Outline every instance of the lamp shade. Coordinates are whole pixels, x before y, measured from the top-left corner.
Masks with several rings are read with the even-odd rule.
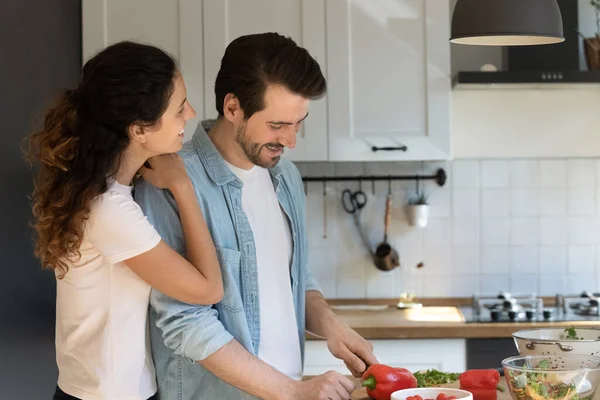
[[[458,0],[453,11],[450,42],[459,44],[497,46],[538,45],[559,43],[564,41],[562,17],[556,0]]]

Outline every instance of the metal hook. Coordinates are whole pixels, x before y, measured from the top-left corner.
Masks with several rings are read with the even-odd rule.
[[[391,175],[388,175],[388,194],[391,194],[392,190],[391,189]]]
[[[372,195],[375,195],[375,180],[373,175],[371,180],[372,190]]]

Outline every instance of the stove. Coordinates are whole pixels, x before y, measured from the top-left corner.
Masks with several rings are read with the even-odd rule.
[[[600,320],[600,293],[583,292],[579,294],[556,294],[552,305],[544,305],[543,299],[535,293],[514,293],[502,292],[498,294],[473,294],[471,306],[459,308],[468,323],[487,322],[535,322]]]

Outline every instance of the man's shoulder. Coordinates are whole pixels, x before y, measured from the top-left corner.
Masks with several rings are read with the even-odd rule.
[[[196,151],[192,140],[185,142],[181,150],[176,153],[181,157],[189,177],[195,183],[204,183],[208,178],[206,171]],[[168,190],[156,188],[142,178],[135,184],[136,202],[142,193],[148,196],[154,196],[158,194],[165,195],[168,197]]]
[[[184,142],[184,143],[181,150],[177,153],[183,160],[191,161],[194,157],[198,157],[193,143],[193,139],[191,139]]]

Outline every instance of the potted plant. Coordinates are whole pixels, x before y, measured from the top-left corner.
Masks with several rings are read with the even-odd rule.
[[[583,39],[584,47],[585,54],[588,67],[589,70],[600,70],[600,0],[591,0],[592,7],[594,7],[596,16],[596,22],[597,28],[595,37],[586,38],[580,33]]]
[[[413,198],[409,199],[407,207],[407,215],[408,221],[411,226],[425,227],[427,225],[429,214],[429,207],[427,195],[423,193],[419,193]]]

